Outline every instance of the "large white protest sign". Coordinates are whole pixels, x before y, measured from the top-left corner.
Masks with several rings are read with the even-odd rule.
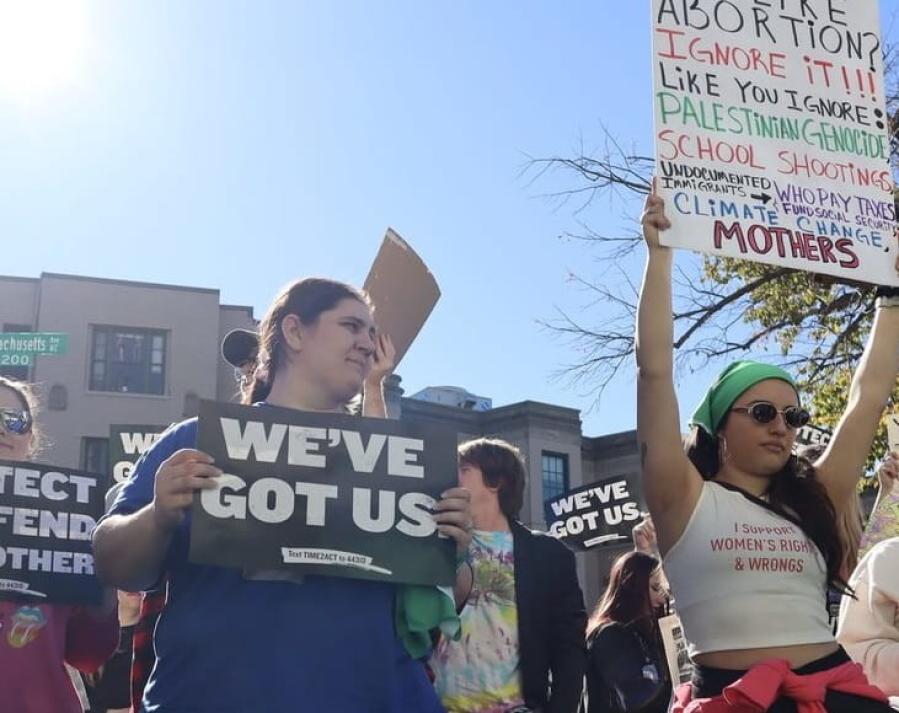
[[[727,0],[651,0],[654,26],[653,52],[658,190],[673,226],[662,234],[663,243],[716,255],[747,259],[879,284],[899,284],[894,267],[897,252],[882,55],[876,0],[780,0],[776,3]]]

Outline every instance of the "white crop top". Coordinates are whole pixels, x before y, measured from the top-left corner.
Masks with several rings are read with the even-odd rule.
[[[664,569],[672,587],[690,655],[721,651],[822,643],[834,640],[826,609],[826,566],[820,551],[798,526],[739,493],[714,482],[707,481],[684,532],[664,558]]]

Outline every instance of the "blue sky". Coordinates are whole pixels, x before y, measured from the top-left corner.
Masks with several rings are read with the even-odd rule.
[[[606,232],[623,228],[640,207],[600,201],[579,217],[539,195],[561,185],[556,181],[531,182],[520,174],[528,156],[569,155],[582,139],[588,149],[602,142],[602,128],[646,154],[652,150],[649,2],[603,0],[554,2],[240,2],[87,2],[71,27],[83,27],[82,41],[65,80],[39,91],[29,86],[27,61],[17,68],[0,71],[0,234],[4,247],[0,273],[33,277],[44,271],[220,288],[225,303],[254,305],[258,317],[281,285],[300,275],[326,275],[361,284],[388,224],[407,239],[431,267],[444,292],[434,314],[399,370],[408,393],[437,383],[460,385],[502,404],[529,399],[587,409],[593,398],[550,378],[576,355],[537,324],[558,307],[574,311],[588,299],[565,281],[569,270],[602,274],[586,247],[557,239],[581,219]],[[632,368],[608,389],[599,407],[583,415],[586,433],[596,435],[635,426]],[[899,38],[899,0],[881,0],[887,39]],[[684,409],[696,391],[696,378],[684,378]]]

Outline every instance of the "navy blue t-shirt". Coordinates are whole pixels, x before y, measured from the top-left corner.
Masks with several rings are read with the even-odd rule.
[[[301,582],[246,580],[239,570],[193,564],[187,560],[190,533],[189,514],[176,531],[164,565],[170,593],[154,633],[157,660],[144,694],[143,710],[149,713],[230,713],[295,712],[324,713],[439,713],[443,710],[420,662],[411,659],[397,636],[394,623],[395,590],[392,584],[351,579],[308,576]],[[172,427],[139,462],[109,513],[113,514],[133,513],[152,501],[155,475],[160,464],[179,449],[196,447],[197,422],[195,418]]]

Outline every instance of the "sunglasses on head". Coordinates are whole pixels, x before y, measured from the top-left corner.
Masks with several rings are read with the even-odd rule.
[[[806,410],[796,406],[789,406],[780,411],[772,402],[758,401],[743,407],[731,407],[731,411],[746,412],[752,419],[761,424],[767,424],[773,422],[779,413],[783,415],[785,424],[792,429],[799,429],[810,421],[810,415]]]
[[[0,423],[5,431],[18,435],[25,435],[31,430],[32,424],[31,413],[25,410],[5,409],[0,409]]]

